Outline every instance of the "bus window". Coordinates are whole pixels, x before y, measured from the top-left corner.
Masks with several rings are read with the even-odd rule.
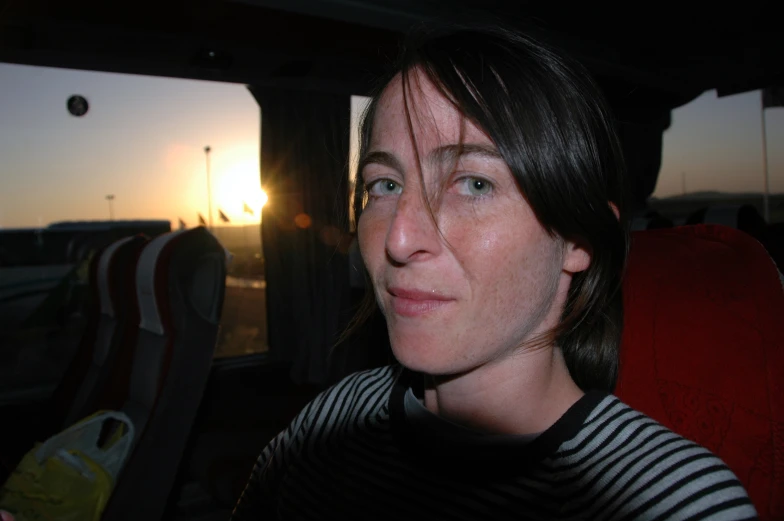
[[[70,349],[56,345],[75,347],[84,327],[84,312],[77,297],[87,278],[88,256],[78,257],[74,230],[125,226],[131,223],[149,235],[198,226],[208,227],[229,253],[230,259],[221,331],[215,357],[229,357],[267,351],[264,265],[260,231],[261,209],[266,200],[259,174],[260,109],[244,85],[5,64],[0,64],[0,88],[5,95],[0,103],[0,288],[3,389],[33,382],[55,383],[67,364]],[[52,285],[24,292],[31,272],[39,279],[43,269]]]
[[[672,111],[671,127],[664,132],[662,164],[657,183],[650,205],[662,214],[672,218],[675,224],[698,222],[697,213],[709,207],[749,205],[757,210],[761,217],[765,212],[763,194],[765,190],[765,159],[767,155],[769,223],[784,222],[784,156],[784,108],[766,108],[764,114],[766,147],[763,146],[763,110],[760,90],[718,98],[716,91],[711,89],[689,103]]]

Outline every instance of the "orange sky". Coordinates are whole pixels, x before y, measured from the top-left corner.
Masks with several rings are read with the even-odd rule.
[[[258,223],[262,197],[259,167],[260,110],[245,86],[197,81],[0,64],[0,177],[0,228],[37,227],[61,220],[105,220],[110,216],[106,194],[114,194],[114,214],[116,219],[168,219],[175,228],[180,218],[189,226],[197,225],[199,213],[207,218],[207,195],[205,145],[210,145],[214,223],[219,224],[218,208],[235,224]],[[673,112],[673,126],[664,134],[664,158],[655,196],[681,194],[685,171],[688,190],[761,191],[763,186],[759,91],[719,99],[709,91],[692,103]],[[767,110],[769,166],[772,193],[784,191],[784,108]],[[65,103],[71,94],[83,94],[90,103],[90,111],[81,119],[69,115]],[[243,212],[245,202],[252,207],[254,215]],[[361,104],[354,101],[355,114]]]

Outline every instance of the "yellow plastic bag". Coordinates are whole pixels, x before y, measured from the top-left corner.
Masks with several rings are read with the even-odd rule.
[[[26,454],[0,491],[0,509],[5,510],[15,516],[16,521],[99,521],[110,496],[117,477],[130,451],[133,439],[133,427],[126,415],[112,411],[102,411],[81,421],[43,443],[37,445]],[[99,445],[106,420],[120,426],[108,440]]]

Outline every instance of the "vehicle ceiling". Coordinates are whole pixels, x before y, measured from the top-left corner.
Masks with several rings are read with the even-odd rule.
[[[399,33],[421,20],[444,20],[474,12],[488,12],[505,22],[534,24],[554,35],[557,42],[587,64],[599,78],[616,106],[625,106],[644,119],[646,112],[658,113],[682,105],[708,89],[717,89],[721,96],[784,83],[784,46],[778,16],[772,15],[772,2],[735,4],[730,8],[637,3],[606,7],[590,3],[537,2],[498,0],[179,0],[120,2],[97,0],[0,0],[0,61],[38,65],[348,92],[364,95],[396,50]]]

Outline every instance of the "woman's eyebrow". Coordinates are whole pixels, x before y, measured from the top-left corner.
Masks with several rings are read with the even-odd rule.
[[[482,144],[466,143],[464,144],[453,144],[441,146],[431,151],[428,155],[428,161],[432,164],[442,164],[446,162],[453,162],[463,156],[469,155],[473,155],[491,159],[504,160],[495,147]],[[396,156],[391,153],[384,151],[371,151],[360,160],[358,168],[358,172],[361,174],[365,167],[370,164],[377,164],[388,167],[401,173],[405,170]]]
[[[473,155],[491,159],[504,160],[495,147],[489,145],[470,143],[452,144],[439,147],[430,152],[428,159],[432,164],[442,164],[446,162],[453,162],[463,156],[469,155]]]
[[[401,173],[403,172],[403,167],[398,158],[389,152],[381,151],[371,151],[360,160],[358,168],[358,172],[361,174],[365,167],[370,164],[379,164],[388,167]]]

